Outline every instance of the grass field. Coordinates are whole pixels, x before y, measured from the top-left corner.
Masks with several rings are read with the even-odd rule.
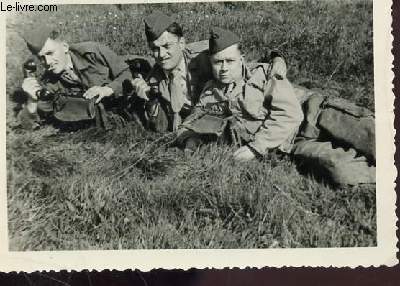
[[[49,126],[35,132],[25,132],[12,127],[15,123],[14,110],[17,105],[12,95],[22,81],[21,64],[30,55],[18,33],[23,28],[44,20],[60,29],[68,42],[91,40],[103,42],[120,54],[148,54],[143,28],[143,18],[155,7],[175,16],[183,25],[188,42],[207,38],[210,24],[232,29],[243,37],[244,49],[251,61],[260,58],[267,47],[282,50],[290,68],[288,77],[294,82],[350,99],[374,110],[372,38],[372,1],[305,1],[286,3],[194,3],[116,6],[110,5],[60,6],[57,13],[23,14],[7,19],[7,123],[8,225],[11,250],[103,249],[154,248],[251,248],[376,246],[375,187],[352,187],[335,189],[312,178],[300,175],[291,159],[270,154],[262,160],[241,164],[233,163],[231,155],[234,149],[228,146],[209,145],[188,156],[173,148],[167,148],[169,136],[143,132],[132,124],[125,129],[108,132],[94,129],[87,129],[75,132],[61,132]]]

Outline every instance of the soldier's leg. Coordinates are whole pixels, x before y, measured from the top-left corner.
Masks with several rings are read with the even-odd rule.
[[[345,111],[344,108],[349,108],[353,105],[349,102],[342,99],[342,106],[334,107],[330,107],[328,106],[322,110],[318,120],[318,124],[321,130],[330,138],[339,144],[350,145],[373,162],[376,160],[375,147],[375,120],[372,114],[368,115],[368,110],[354,105],[354,110]]]
[[[334,184],[343,185],[353,185],[376,182],[376,171],[375,166],[370,165],[364,156],[359,156],[354,149],[345,149],[333,146],[331,142],[320,142],[313,140],[308,140],[302,139],[297,141],[294,145],[292,152],[300,167],[302,167],[315,174],[330,179]]]

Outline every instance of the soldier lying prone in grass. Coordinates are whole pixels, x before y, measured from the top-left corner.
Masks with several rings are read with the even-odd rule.
[[[309,166],[306,171],[318,176],[323,174],[323,179],[338,185],[353,185],[375,183],[375,134],[373,113],[344,99],[324,96],[314,91],[298,87],[294,89],[286,78],[286,71],[278,73],[271,71],[270,66],[266,64],[245,65],[241,51],[238,37],[230,32],[215,28],[211,35],[210,42],[210,59],[213,75],[213,79],[207,83],[201,95],[194,113],[186,119],[179,131],[178,142],[192,150],[201,143],[221,139],[226,139],[241,146],[234,154],[234,158],[241,161],[246,161],[265,154],[273,148],[293,155],[300,169]],[[304,102],[305,121],[299,126],[303,118],[303,112],[299,102]],[[302,90],[307,92],[304,100],[300,100]]]
[[[107,47],[95,42],[83,42],[70,45],[63,40],[59,32],[48,26],[40,25],[33,30],[26,31],[23,36],[30,50],[41,62],[44,68],[43,74],[37,75],[33,72],[26,74],[21,88],[27,96],[25,107],[18,115],[22,126],[28,129],[37,129],[44,118],[66,125],[83,123],[88,124],[96,123],[97,126],[109,129],[115,125],[122,125],[124,119],[115,111],[119,106],[119,101],[122,96],[122,81],[133,78],[123,58],[117,55]]]
[[[299,102],[290,83],[286,78],[286,70],[272,74],[269,64],[258,64],[254,67],[245,64],[241,50],[238,36],[229,31],[218,28],[214,28],[211,32],[209,42],[209,55],[212,69],[213,79],[207,82],[200,96],[195,112],[186,119],[179,131],[178,140],[188,148],[195,146],[194,142],[204,142],[220,138],[225,138],[241,146],[234,154],[235,159],[241,161],[248,161],[259,155],[265,155],[270,149],[278,149],[284,152],[289,152],[294,138],[303,119],[303,113]]]

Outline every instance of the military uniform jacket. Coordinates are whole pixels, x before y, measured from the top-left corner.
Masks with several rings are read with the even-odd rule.
[[[191,106],[195,105],[202,90],[206,82],[211,79],[212,74],[207,52],[208,48],[208,41],[200,41],[202,42],[197,42],[187,45],[187,46],[183,53],[187,73],[186,77],[187,95],[187,99],[191,102]],[[146,80],[150,86],[152,92],[160,95],[166,102],[170,103],[171,95],[168,86],[168,80],[166,74],[159,65],[155,64],[152,70],[149,74]]]
[[[91,87],[96,86],[107,86],[113,89],[114,95],[118,96],[122,94],[122,82],[124,79],[131,78],[131,75],[128,66],[124,61],[123,58],[117,55],[107,47],[95,42],[81,42],[83,43],[72,44],[70,47],[70,54],[75,74],[79,77],[79,82],[75,85],[71,85],[63,81],[60,77],[45,73],[42,78],[42,81],[47,89],[51,92],[55,93],[60,92],[64,92],[71,88],[86,90]]]
[[[215,80],[208,81],[200,97],[199,102],[196,106],[208,109],[214,109],[215,112],[221,111],[225,108],[237,121],[242,128],[252,136],[253,140],[248,145],[261,155],[266,154],[269,149],[278,148],[285,152],[289,152],[291,148],[293,140],[303,119],[303,114],[300,103],[296,97],[291,84],[287,79],[277,80],[278,79],[268,77],[268,64],[258,64],[255,68],[251,70],[243,80],[224,87]]]

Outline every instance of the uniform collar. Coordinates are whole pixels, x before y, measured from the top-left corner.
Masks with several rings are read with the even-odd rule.
[[[241,79],[235,82],[228,84],[224,84],[220,82],[215,79],[213,80],[215,85],[215,86],[224,91],[225,92],[231,92],[236,89],[236,88],[241,87],[246,83],[245,79]]]
[[[89,62],[76,50],[75,49],[73,45],[72,48],[70,50],[70,56],[72,64],[75,69],[80,71],[81,70],[87,69],[89,65]]]
[[[66,69],[74,70],[74,65],[71,58],[71,54],[69,52],[67,55],[67,60]]]

